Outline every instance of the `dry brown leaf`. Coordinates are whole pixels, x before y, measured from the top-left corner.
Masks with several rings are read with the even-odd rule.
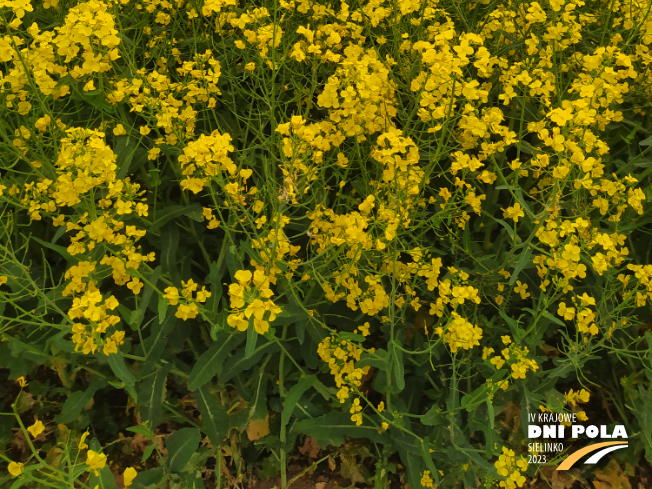
[[[58,468],[61,459],[63,454],[63,450],[55,445],[47,452],[46,457],[46,463],[54,468]]]
[[[143,452],[149,443],[148,439],[144,435],[137,433],[132,437],[127,437],[132,439],[130,442],[131,446],[131,450],[139,452]]]
[[[568,471],[560,471],[554,470],[552,473],[552,489],[570,489],[577,480],[582,480],[579,469],[573,469]]]
[[[317,459],[320,449],[317,443],[315,437],[307,436],[302,447],[299,448],[300,453],[307,455],[311,459]]]
[[[269,414],[262,420],[251,420],[249,424],[246,429],[247,435],[250,441],[254,441],[259,439],[269,434],[270,433],[269,422]]]
[[[326,482],[317,482],[319,483],[315,483],[315,489],[324,489],[326,486]]]
[[[22,431],[20,430],[16,430],[11,442],[12,445],[22,453],[20,459],[22,460],[30,449],[29,445]]]
[[[611,459],[608,465],[604,469],[596,471],[594,475],[598,479],[593,481],[595,489],[632,489],[631,485],[627,476],[622,470],[618,463],[613,459]]]
[[[355,455],[348,455],[340,454],[340,463],[341,461],[340,475],[345,478],[350,480],[354,484],[359,482],[362,483],[366,480],[362,475],[360,470],[360,466]]]

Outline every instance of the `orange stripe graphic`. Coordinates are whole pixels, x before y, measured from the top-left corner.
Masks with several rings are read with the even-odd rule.
[[[579,459],[588,454],[601,448],[614,445],[623,444],[627,445],[627,441],[615,441],[613,442],[604,442],[590,445],[586,447],[575,452],[568,457],[560,464],[556,470],[567,470],[571,468]]]

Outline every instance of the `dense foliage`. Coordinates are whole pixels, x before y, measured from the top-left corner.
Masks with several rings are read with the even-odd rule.
[[[0,336],[1,456],[7,468],[2,487],[116,487],[111,469],[130,487],[238,487],[255,474],[280,474],[286,488],[288,456],[310,436],[330,461],[347,440],[359,439],[357,480],[381,488],[400,478],[411,487],[522,487],[557,465],[564,453],[542,465],[527,464],[527,413],[568,412],[596,424],[625,424],[630,435],[627,461],[652,461],[652,345],[648,322],[652,293],[650,183],[652,2],[648,0],[420,0],[319,1],[157,0],[0,0]]]

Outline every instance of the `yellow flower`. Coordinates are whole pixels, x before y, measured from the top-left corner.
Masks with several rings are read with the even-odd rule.
[[[366,337],[367,336],[370,334],[369,330],[370,326],[370,324],[369,322],[365,322],[364,325],[360,326],[359,327],[360,333],[364,336]]]
[[[524,213],[519,203],[515,203],[513,207],[509,207],[506,209],[502,209],[504,218],[510,218],[514,220],[514,222],[518,222],[518,217],[524,217]]]
[[[134,277],[131,282],[129,282],[126,287],[133,291],[134,294],[139,294],[140,291],[144,285],[144,283],[140,282],[140,278]]]
[[[90,449],[87,453],[87,457],[86,464],[89,468],[89,470],[94,470],[96,477],[98,474],[98,469],[104,468],[106,464],[106,455],[104,454],[98,453]]]
[[[85,442],[86,437],[89,435],[89,431],[87,429],[81,436],[81,437],[80,441],[78,445],[78,449],[81,450],[88,448],[88,446]]]
[[[519,293],[522,299],[525,299],[532,295],[527,292],[528,285],[527,284],[523,284],[519,281],[517,279],[517,285],[514,289],[515,292]]]
[[[45,429],[44,425],[40,420],[36,420],[34,424],[27,428],[27,429],[33,437],[33,438],[37,438]]]
[[[133,467],[129,467],[127,468],[126,468],[123,474],[124,487],[129,487],[132,483],[137,474],[137,472]]]
[[[47,128],[51,120],[50,116],[46,114],[45,116],[38,119],[35,123],[36,130],[37,129],[41,131],[45,131]]]
[[[23,470],[24,464],[15,462],[11,461],[8,466],[8,470],[11,475],[15,477],[19,476],[22,472]]]
[[[389,424],[387,422],[383,422],[381,425],[384,430],[387,430],[389,428]]]
[[[245,310],[245,317],[250,318],[252,314],[256,318],[262,321],[265,310],[265,304],[259,299],[255,299]]]
[[[188,319],[193,319],[197,316],[198,312],[198,308],[196,303],[192,303],[188,305],[184,304],[179,305],[175,314],[175,317],[183,319],[185,321]]]
[[[26,387],[28,384],[26,381],[24,376],[22,376],[17,379],[16,380],[22,388]]]
[[[179,296],[179,292],[177,288],[175,287],[168,287],[163,291],[166,293],[162,296],[167,299],[168,299],[168,304],[171,305],[177,305],[178,303]]]
[[[5,276],[0,276],[0,286],[6,283],[7,283],[8,278]]]
[[[430,475],[430,471],[424,471],[420,482],[423,487],[431,488],[434,487],[434,482]]]
[[[247,283],[252,279],[252,275],[251,271],[245,270],[239,270],[235,273],[234,278],[240,282],[241,284],[246,283]]]

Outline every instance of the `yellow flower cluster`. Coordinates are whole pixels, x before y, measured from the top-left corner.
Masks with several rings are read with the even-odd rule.
[[[597,326],[594,321],[596,320],[596,313],[587,306],[591,305],[595,306],[596,303],[595,298],[589,296],[585,293],[581,296],[579,296],[580,302],[579,307],[568,307],[565,302],[560,302],[557,312],[563,319],[568,321],[576,319],[578,331],[585,334],[597,335],[599,331]],[[576,303],[576,298],[572,297],[573,303]]]
[[[576,404],[583,403],[588,403],[590,398],[590,393],[584,389],[579,390],[581,391],[574,392],[572,388],[569,392],[564,393],[565,402],[566,406],[570,404],[575,411]],[[576,412],[577,418],[581,421],[588,421],[588,417],[585,411],[581,410]]]
[[[444,338],[452,353],[456,353],[459,348],[467,350],[471,349],[475,346],[479,345],[479,341],[482,337],[482,330],[477,326],[475,326],[466,319],[455,312],[452,312],[452,320],[445,329],[445,333]]]
[[[286,279],[290,279],[301,261],[296,255],[302,247],[296,245],[292,245],[283,229],[289,222],[289,218],[281,214],[277,214],[272,217],[269,223],[271,229],[266,234],[262,234],[257,238],[252,238],[252,248],[258,250],[261,259],[261,263],[252,258],[249,263],[258,269],[263,269],[268,270],[267,276],[270,283],[276,284],[278,275],[282,273],[277,263],[280,262],[287,264],[288,270],[285,275]],[[262,208],[259,200],[254,205],[254,211],[260,212]],[[267,222],[265,218],[261,225]]]
[[[269,323],[275,320],[277,314],[281,313],[282,309],[274,304],[271,298],[274,294],[270,287],[270,280],[262,269],[256,269],[253,274],[248,270],[238,270],[233,277],[238,281],[229,286],[230,306],[234,311],[227,318],[227,323],[240,331],[245,331],[249,326],[249,321],[253,318],[253,326],[258,334],[264,335],[269,330]]]
[[[286,158],[280,167],[283,173],[283,185],[279,199],[294,204],[298,204],[297,197],[306,194],[310,191],[310,183],[318,178],[320,165],[323,161],[325,152],[341,145],[345,138],[332,122],[324,121],[309,125],[301,115],[291,116],[291,121],[277,125],[275,131],[283,135],[281,151]],[[343,153],[339,153],[340,162],[345,165],[346,158]]]
[[[429,290],[436,285],[438,286],[438,297],[435,302],[430,304],[430,314],[442,318],[446,311],[445,305],[450,305],[454,309],[460,304],[464,304],[467,300],[476,304],[480,304],[481,300],[478,294],[478,289],[472,286],[466,284],[470,274],[452,267],[447,267],[452,276],[452,280],[448,278],[438,281],[434,280],[439,274],[439,269],[441,266],[441,260],[438,261],[433,261],[430,273],[435,272],[429,279],[427,285]],[[461,322],[457,320],[456,327],[463,326]],[[477,336],[478,332],[474,331],[471,336]],[[443,331],[436,330],[440,335]]]
[[[389,70],[378,58],[377,52],[372,49],[365,49],[357,45],[349,45],[344,50],[344,59],[340,62],[335,74],[330,77],[323,91],[317,98],[318,106],[329,109],[329,118],[346,137],[355,137],[358,142],[366,141],[366,135],[387,129],[388,122],[397,115],[397,110],[394,104],[394,84],[389,77]]]
[[[130,182],[129,178],[122,180],[117,178],[116,154],[104,142],[104,132],[81,128],[68,128],[60,141],[59,154],[54,166],[57,176],[55,181],[48,179],[26,183],[21,203],[28,207],[32,220],[42,220],[42,214],[50,215],[55,226],[65,225],[68,232],[75,231],[66,250],[72,256],[87,254],[86,258],[70,266],[63,276],[68,281],[61,295],[73,297],[73,303],[68,313],[70,320],[83,319],[84,323],[75,322],[72,326],[72,339],[77,349],[86,354],[94,353],[99,346],[106,355],[117,352],[117,346],[123,343],[124,332],[115,330],[108,339],[103,336],[120,321],[119,317],[107,313],[120,305],[114,296],[103,297],[96,281],[100,274],[96,268],[98,264],[96,251],[100,248],[106,251],[98,263],[111,267],[116,285],[125,285],[136,295],[144,287],[139,278],[129,276],[127,268],[137,270],[141,264],[155,259],[154,252],[143,256],[137,243],[146,233],[133,225],[126,225],[122,220],[133,214],[148,216],[148,205],[140,201],[139,185]],[[72,208],[73,214],[64,213],[67,208]],[[90,216],[88,209],[94,210]]]
[[[345,340],[338,341],[335,337],[329,336],[321,341],[318,347],[318,353],[321,359],[328,364],[330,371],[334,378],[336,385],[339,389],[337,395],[340,403],[343,403],[349,398],[351,389],[361,386],[361,378],[369,372],[370,366],[359,368],[355,368],[355,362],[360,360],[363,350],[350,342]],[[352,421],[358,423],[362,418],[360,412],[359,399],[355,398],[352,410]],[[369,350],[374,353],[374,347]]]
[[[258,46],[258,54],[262,59],[267,59],[270,46],[275,48],[279,46],[283,35],[283,31],[280,25],[272,23],[265,24],[261,20],[270,17],[268,9],[264,7],[247,11],[239,16],[234,12],[231,12],[225,17],[232,26],[240,30],[249,44]],[[235,44],[240,50],[245,48],[244,42],[236,39]],[[268,59],[267,64],[270,69],[276,69],[275,65]]]
[[[430,488],[434,488],[436,487],[434,481],[430,475],[430,471],[427,470],[423,472],[420,482],[422,487]]]
[[[515,453],[513,450],[503,447],[502,452],[495,464],[498,474],[508,479],[499,482],[500,487],[508,489],[514,489],[517,487],[522,487],[526,480],[526,478],[521,474],[527,471],[528,465],[527,460],[522,456],[518,459],[515,458]]]
[[[227,172],[230,182],[223,186],[231,197],[238,197],[238,201],[242,201],[241,191],[241,185],[246,184],[246,180],[251,174],[251,170],[241,170],[238,174],[237,167],[228,156],[229,152],[233,151],[234,147],[230,144],[231,138],[228,134],[222,135],[216,130],[208,136],[202,135],[195,141],[189,143],[183,150],[183,155],[179,156],[179,162],[185,179],[181,181],[181,187],[185,190],[190,190],[195,194],[199,193],[204,187],[209,185],[210,179],[214,177],[223,178],[223,172]]]
[[[186,282],[182,281],[182,291],[180,296],[178,287],[171,286],[166,288],[163,297],[167,299],[169,305],[178,305],[175,316],[185,321],[196,317],[198,313],[198,308],[197,303],[205,303],[207,299],[211,296],[211,292],[207,291],[204,285],[199,291],[198,284],[193,281],[193,279],[190,279]],[[193,292],[196,292],[194,299]],[[182,303],[178,303],[181,299]]]
[[[502,356],[498,355],[493,356],[489,361],[497,369],[501,369],[506,362],[511,366],[512,373],[511,376],[515,379],[524,379],[528,370],[535,372],[540,368],[535,360],[527,358],[529,350],[526,346],[521,347],[512,342],[511,336],[506,335],[501,338],[504,344],[509,346],[501,351]],[[484,347],[482,357],[485,361],[495,350],[492,348]]]

